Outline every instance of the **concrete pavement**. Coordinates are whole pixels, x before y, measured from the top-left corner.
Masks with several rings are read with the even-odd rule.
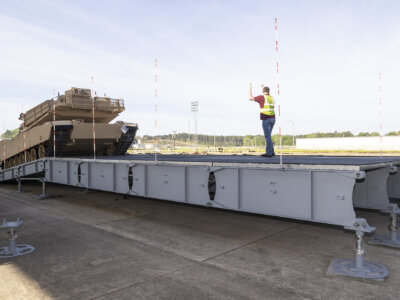
[[[48,192],[59,195],[56,199],[38,200],[31,196],[40,193],[41,184],[34,182],[24,182],[25,194],[14,194],[16,183],[0,184],[0,217],[6,217],[11,220],[21,217],[25,224],[18,232],[18,242],[35,246],[36,251],[28,255],[0,261],[0,299],[203,299],[207,298],[224,299],[400,299],[400,250],[367,245],[367,259],[384,263],[390,270],[391,274],[384,283],[371,283],[341,278],[326,277],[325,273],[332,257],[349,258],[353,256],[355,236],[338,228],[268,217],[238,213],[133,197],[125,199],[121,195],[99,192],[82,193],[79,189],[52,184],[48,184]],[[367,218],[370,225],[378,227],[380,232],[386,232],[388,217],[375,212],[359,211],[358,216]],[[0,240],[1,247],[6,244],[6,240]]]

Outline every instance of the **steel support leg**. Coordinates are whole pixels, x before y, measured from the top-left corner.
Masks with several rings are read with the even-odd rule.
[[[4,247],[0,247],[0,258],[10,258],[31,253],[35,250],[35,248],[29,245],[17,245],[16,242],[17,237],[16,230],[23,222],[18,218],[16,222],[7,222],[5,218],[4,221],[2,225],[0,225],[0,228],[5,228],[8,230],[6,239],[8,240],[9,244],[9,245]]]
[[[384,265],[376,262],[364,261],[365,250],[363,244],[363,240],[364,234],[374,231],[376,229],[368,225],[365,219],[356,219],[354,223],[349,226],[346,226],[345,229],[353,230],[356,234],[355,259],[346,259],[336,258],[332,260],[328,268],[327,273],[328,276],[348,277],[357,279],[375,281],[383,281],[390,273]]]
[[[56,197],[55,195],[47,194],[46,191],[46,181],[44,178],[40,180],[42,183],[42,193],[40,195],[36,195],[35,197],[40,200],[42,200],[54,198]]]
[[[18,183],[17,187],[17,191],[13,192],[17,194],[21,193],[25,193],[22,191],[22,181],[20,177],[17,177],[17,185]]]
[[[397,219],[397,215],[400,214],[400,210],[397,204],[391,203],[390,202],[388,209],[383,210],[380,212],[385,213],[389,213],[390,217],[389,234],[387,235],[378,235],[371,238],[369,242],[370,244],[387,246],[388,247],[396,248],[400,249],[400,240],[398,236],[397,230],[398,226]]]

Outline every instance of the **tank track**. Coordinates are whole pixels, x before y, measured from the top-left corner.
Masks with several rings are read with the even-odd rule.
[[[70,134],[70,130],[74,127],[71,125],[56,125],[56,134],[55,138],[56,142],[56,156],[58,157],[62,157],[65,149],[65,147],[69,139]],[[53,128],[52,128],[50,140],[45,143],[45,146],[46,152],[45,156],[49,157],[54,156],[53,137]]]
[[[132,144],[136,134],[138,127],[136,126],[126,126],[128,130],[123,134],[118,142],[115,146],[115,151],[114,149],[113,155],[125,155],[127,151]]]

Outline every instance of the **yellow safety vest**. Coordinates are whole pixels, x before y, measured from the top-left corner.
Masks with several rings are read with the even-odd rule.
[[[264,105],[261,109],[260,107],[260,113],[271,116],[274,115],[275,115],[274,109],[275,105],[275,102],[272,96],[268,95],[264,95],[265,101]]]

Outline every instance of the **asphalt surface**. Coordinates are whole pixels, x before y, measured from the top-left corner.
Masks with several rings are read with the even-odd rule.
[[[343,299],[400,299],[400,250],[370,245],[366,245],[367,259],[385,264],[392,274],[382,284],[326,276],[325,273],[332,258],[337,257],[352,258],[355,239],[353,234],[344,232],[342,228],[325,226],[262,216],[238,213],[155,200],[131,197],[125,199],[120,195],[98,192],[83,193],[79,189],[51,184],[48,185],[48,192],[58,195],[56,199],[38,200],[31,196],[40,193],[41,184],[34,182],[24,182],[23,188],[28,192],[21,194],[14,194],[17,185],[13,182],[0,184],[0,216],[13,220],[19,216],[25,223],[18,232],[18,243],[33,245],[37,249],[33,253],[12,259],[0,260],[0,299]],[[358,211],[357,216],[366,218],[371,226],[378,226],[378,233],[386,233],[389,218],[376,212]],[[4,240],[0,240],[1,247],[8,243]]]

